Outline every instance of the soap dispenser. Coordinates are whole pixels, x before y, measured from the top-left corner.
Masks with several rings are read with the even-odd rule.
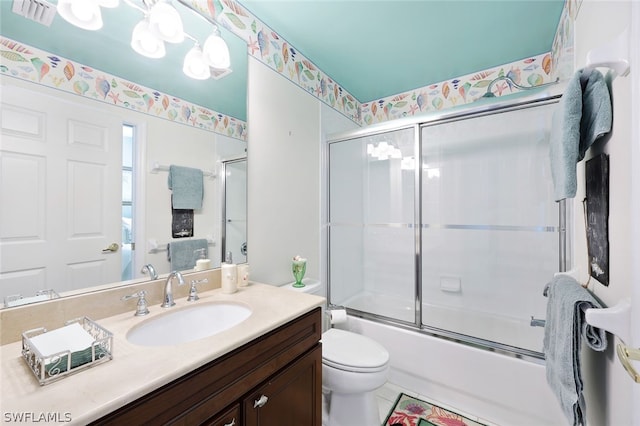
[[[194,251],[194,253],[196,257],[195,271],[201,271],[206,270],[211,268],[211,260],[206,258],[206,248],[202,248]]]

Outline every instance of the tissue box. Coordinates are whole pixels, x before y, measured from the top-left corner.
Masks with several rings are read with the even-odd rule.
[[[86,317],[83,317],[66,322],[64,327],[62,327],[48,332],[44,327],[22,332],[22,356],[25,361],[41,385],[49,383],[69,375],[112,359],[113,334]]]

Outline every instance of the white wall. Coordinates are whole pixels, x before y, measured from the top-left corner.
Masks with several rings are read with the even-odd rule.
[[[320,271],[320,102],[254,58],[250,58],[248,76],[248,216],[248,260],[251,267],[252,280],[278,285],[292,282],[291,261],[294,256],[299,255],[308,259],[306,277],[318,279]]]
[[[291,270],[292,256],[299,255],[308,258],[306,277],[326,281],[323,255],[326,251],[326,243],[321,236],[321,231],[326,223],[322,209],[325,193],[321,186],[324,149],[321,143],[330,134],[358,127],[354,123],[255,59],[249,58],[248,119],[248,255],[253,280],[279,285],[293,281]]]
[[[628,77],[617,77],[612,83],[612,91],[614,118],[611,136],[604,146],[597,146],[588,153],[586,159],[601,151],[609,153],[610,171],[610,201],[609,232],[610,254],[610,283],[607,288],[592,279],[589,288],[608,306],[614,305],[621,299],[631,296],[631,265],[638,260],[631,257],[631,221],[639,219],[630,217],[631,189],[631,169],[639,166],[631,163],[631,84],[633,79],[638,79],[638,70],[632,69]],[[583,374],[587,404],[588,423],[596,425],[632,425],[631,406],[640,404],[640,401],[632,401],[633,383],[618,361],[614,351],[617,340],[609,339],[609,348],[605,354],[598,354],[587,350],[583,350]],[[575,52],[576,70],[585,66],[588,51],[615,38],[630,24],[631,1],[600,1],[584,0],[579,10],[575,27]],[[581,282],[588,281],[587,258],[582,201],[584,197],[584,160],[578,167],[578,191],[574,201],[575,223],[574,234],[574,260],[581,274]]]

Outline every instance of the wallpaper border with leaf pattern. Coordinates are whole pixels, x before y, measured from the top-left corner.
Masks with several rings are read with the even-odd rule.
[[[109,104],[165,119],[174,122],[198,128],[247,142],[247,123],[241,120],[137,84],[90,67],[4,37],[0,36],[0,70],[2,74],[24,80]]]
[[[285,40],[249,12],[236,0],[190,0],[191,6],[245,40],[248,47],[248,53],[317,98],[362,126],[472,103],[482,97],[492,80],[500,76],[510,76],[517,84],[534,86],[569,77],[573,54],[573,19],[579,6],[576,0],[568,0],[565,4],[554,40],[552,51],[489,69],[439,82],[387,97],[362,103],[329,77]],[[2,37],[2,73],[64,90],[73,93],[203,129],[241,140],[247,141],[247,123],[240,120],[107,74]],[[493,93],[497,96],[515,93],[520,90],[505,81],[495,83]]]
[[[550,82],[555,80],[553,58],[559,56],[552,51],[464,76],[436,83],[381,99],[361,102],[334,81],[275,32],[253,15],[238,2],[234,0],[191,0],[190,4],[196,9],[215,20],[247,42],[249,54],[258,59],[314,96],[360,125],[368,125],[403,117],[452,107],[476,101],[486,92],[486,88],[496,77],[507,75],[520,85],[534,86]],[[496,84],[494,94],[498,96],[514,93],[520,90],[504,81]],[[564,4],[562,19],[565,19],[567,3]],[[568,0],[570,4],[576,0]]]

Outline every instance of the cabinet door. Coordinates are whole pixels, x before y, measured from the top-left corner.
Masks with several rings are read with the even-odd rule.
[[[202,426],[240,426],[240,408],[239,403],[235,404],[223,413],[205,422]]]
[[[319,343],[316,347],[277,374],[265,384],[257,388],[243,400],[243,411],[246,426],[272,426],[292,425],[321,426],[322,417],[321,402],[322,365],[321,346]]]

